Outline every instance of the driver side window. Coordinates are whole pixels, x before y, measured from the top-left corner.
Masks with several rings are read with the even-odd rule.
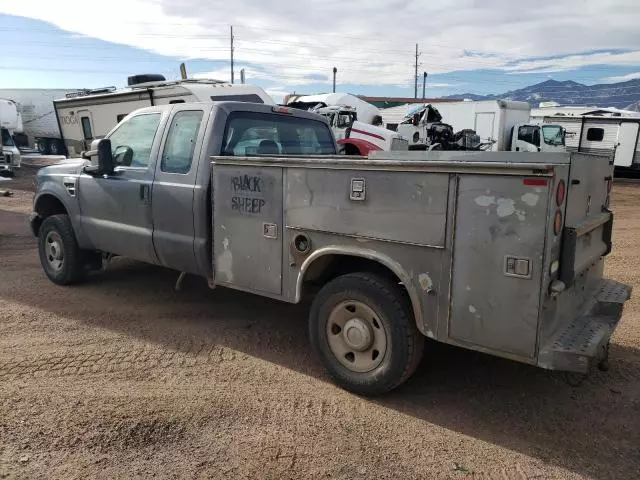
[[[139,167],[143,168],[148,166],[154,140],[159,124],[161,116],[158,112],[150,114],[144,114],[133,117],[121,124],[110,136],[112,150],[115,166],[134,167]]]

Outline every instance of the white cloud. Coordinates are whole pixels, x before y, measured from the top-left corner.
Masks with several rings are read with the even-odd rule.
[[[338,67],[338,83],[412,86],[415,42],[419,43],[421,52],[419,74],[425,70],[431,74],[479,69],[500,69],[509,73],[554,72],[601,64],[640,65],[640,51],[585,54],[579,52],[629,50],[640,45],[637,0],[543,0],[519,4],[515,9],[512,0],[450,0],[446,2],[425,2],[421,0],[322,0],[299,0],[295,5],[277,0],[111,0],[107,3],[97,0],[2,0],[0,12],[43,20],[70,32],[128,45],[183,59],[201,59],[227,61],[229,56],[229,24],[233,24],[236,36],[235,61],[247,68],[247,78],[269,79],[281,86],[313,84],[321,74],[330,82],[332,67]],[[221,79],[229,79],[228,69],[212,72]],[[563,58],[542,59],[551,55]]]
[[[586,66],[599,65],[640,65],[640,51],[630,51],[632,52],[614,53],[610,53],[606,52],[581,55],[570,55],[559,58],[547,59],[538,59],[518,62],[517,64],[500,67],[505,71],[516,74],[557,72],[562,71],[567,71]]]
[[[640,72],[634,72],[624,75],[607,77],[602,79],[603,84],[604,83],[615,83],[624,82],[637,79],[640,79]]]

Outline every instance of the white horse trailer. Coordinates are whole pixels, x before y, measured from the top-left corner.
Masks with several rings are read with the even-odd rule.
[[[568,116],[550,116],[542,118],[542,123],[552,123],[564,127],[566,131],[566,146],[568,151],[576,151],[608,156],[614,154],[614,166],[621,168],[640,169],[640,147],[639,143],[640,129],[640,117],[596,116],[585,115],[572,117]]]
[[[243,84],[231,84],[215,80],[199,80],[193,79],[174,81],[167,81],[160,75],[135,75],[128,79],[129,87],[119,89],[113,87],[91,90],[84,90],[67,94],[66,98],[53,101],[67,156],[77,156],[84,150],[89,150],[92,141],[103,137],[128,114],[140,108],[156,105],[197,102],[222,101],[237,101],[275,105],[273,99],[260,87]]]

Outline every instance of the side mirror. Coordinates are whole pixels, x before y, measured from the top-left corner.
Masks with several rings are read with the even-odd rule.
[[[101,139],[92,141],[91,150],[82,154],[83,158],[90,158],[92,164],[84,168],[85,172],[91,175],[109,175],[113,173],[114,169],[114,162],[111,149],[111,143],[110,139]]]
[[[417,112],[416,114],[414,114],[412,120],[412,124],[415,126],[419,126],[420,116]]]

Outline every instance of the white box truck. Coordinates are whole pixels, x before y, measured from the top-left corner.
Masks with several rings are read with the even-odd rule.
[[[397,132],[404,136],[409,142],[410,147],[420,147],[445,149],[461,149],[457,137],[464,138],[463,132],[475,132],[483,150],[496,151],[561,152],[565,150],[563,129],[555,125],[546,125],[544,130],[539,124],[530,121],[530,105],[526,102],[505,100],[446,102],[408,107],[403,119],[397,126]],[[392,117],[383,112],[383,119]],[[452,137],[447,141],[442,141],[444,137]]]
[[[20,153],[15,144],[14,137],[15,133],[22,131],[22,119],[18,107],[15,102],[0,97],[0,173],[4,176],[12,176],[16,167],[20,167],[21,158]]]

